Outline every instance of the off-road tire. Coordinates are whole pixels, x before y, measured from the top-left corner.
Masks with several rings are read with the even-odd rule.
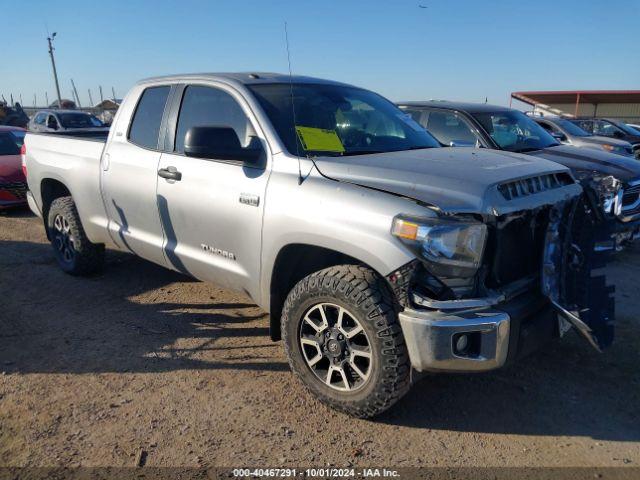
[[[342,265],[321,270],[302,279],[290,292],[285,302],[281,318],[281,329],[286,354],[292,370],[309,391],[330,407],[356,417],[365,418],[376,416],[393,405],[410,389],[410,364],[407,350],[398,320],[398,309],[391,292],[384,279],[370,269],[354,265]],[[355,391],[337,391],[328,386],[314,374],[304,358],[299,341],[299,334],[304,314],[311,308],[321,302],[329,302],[347,309],[354,314],[364,329],[369,340],[372,353],[371,373],[362,387]]]
[[[72,275],[89,275],[102,269],[104,262],[104,245],[91,243],[86,235],[77,212],[75,204],[71,196],[57,198],[53,201],[49,209],[47,221],[47,226],[51,243],[54,249],[54,254],[58,264],[63,271]],[[73,240],[73,248],[74,254],[72,260],[66,259],[58,247],[55,222],[57,217],[63,217]]]

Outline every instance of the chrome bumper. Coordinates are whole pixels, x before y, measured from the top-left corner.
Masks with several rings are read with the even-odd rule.
[[[456,371],[460,372],[483,371],[499,368],[505,364],[509,347],[510,319],[508,314],[494,308],[488,308],[449,312],[431,310],[418,310],[406,309],[398,315],[407,346],[412,367],[419,371]],[[474,347],[471,351],[457,351],[456,341],[462,334],[467,334]]]

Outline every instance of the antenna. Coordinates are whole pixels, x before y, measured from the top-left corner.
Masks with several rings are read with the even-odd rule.
[[[290,94],[292,110],[293,129],[295,141],[296,149],[296,154],[298,161],[298,174],[299,172],[298,182],[299,186],[302,183],[303,179],[301,171],[301,165],[296,126],[296,120],[294,100],[293,86],[292,71],[291,65],[289,44],[288,35],[287,22],[285,21],[284,23],[286,47],[288,64],[290,89]]]

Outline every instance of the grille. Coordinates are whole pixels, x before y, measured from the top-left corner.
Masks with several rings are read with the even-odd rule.
[[[16,198],[21,200],[26,198],[26,193],[28,188],[26,182],[13,182],[11,183],[0,183],[0,190],[8,191],[10,193]]]
[[[624,191],[622,203],[624,213],[631,213],[640,212],[640,184],[626,188]]]
[[[574,183],[572,177],[566,173],[555,173],[532,177],[504,183],[499,185],[498,189],[506,200],[512,200],[528,196],[542,192],[563,187]]]

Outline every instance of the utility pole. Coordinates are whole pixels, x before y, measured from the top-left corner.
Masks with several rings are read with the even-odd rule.
[[[56,35],[56,31],[49,37],[47,37],[49,49],[49,52],[51,59],[55,83],[58,102],[58,108],[61,108],[61,100],[62,102],[60,91],[57,73],[54,56],[52,42]]]
[[[45,91],[45,99],[46,103],[45,107],[49,108],[48,92]]]
[[[103,94],[102,86],[101,85],[99,86],[100,98],[101,102],[103,102],[104,101]]]
[[[88,94],[90,102],[90,107],[93,107],[94,105],[92,97],[91,91],[92,90],[88,89]]]
[[[113,99],[114,103],[118,103],[116,101],[116,96],[114,87],[112,85],[112,89]]]
[[[71,79],[71,83],[73,88],[73,92],[75,93],[75,97],[77,102],[77,106],[78,108],[82,108],[77,90],[74,82],[73,79]]]
[[[33,102],[33,106],[36,107],[37,103],[37,97],[35,93],[34,92]]]

